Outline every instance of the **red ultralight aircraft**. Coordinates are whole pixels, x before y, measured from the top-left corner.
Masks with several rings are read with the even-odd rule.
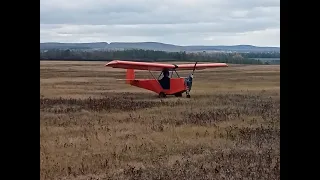
[[[174,64],[168,64],[145,62],[126,61],[118,60],[114,60],[106,64],[106,66],[114,68],[118,68],[127,69],[126,76],[126,83],[134,86],[152,91],[160,95],[158,97],[166,97],[166,95],[174,95],[177,97],[181,97],[182,93],[186,92],[187,98],[190,98],[190,92],[192,84],[193,76],[195,69],[200,70],[208,68],[228,67],[227,63],[215,63],[197,64],[197,62],[194,64],[182,64],[178,65]],[[135,70],[148,70],[154,79],[135,79]],[[187,78],[180,77],[176,70],[194,70]],[[151,71],[162,71],[157,79],[154,75],[153,75]],[[172,77],[174,71],[178,77],[172,78]],[[171,77],[168,76],[170,75],[169,71],[171,71]],[[162,79],[159,78],[163,75]]]

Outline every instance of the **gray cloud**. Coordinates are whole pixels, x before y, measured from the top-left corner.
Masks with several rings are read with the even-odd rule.
[[[279,46],[280,28],[280,0],[232,0],[228,1],[222,0],[121,0],[114,1],[108,0],[97,0],[93,1],[89,0],[40,0],[40,36],[41,42],[55,41],[68,42],[101,41],[160,41],[165,43],[184,44],[238,44],[271,45]]]

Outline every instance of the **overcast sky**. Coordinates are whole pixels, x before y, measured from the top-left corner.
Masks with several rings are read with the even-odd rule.
[[[259,46],[280,46],[280,0],[40,0],[40,42],[137,42],[154,41],[179,45],[228,45],[247,44]]]

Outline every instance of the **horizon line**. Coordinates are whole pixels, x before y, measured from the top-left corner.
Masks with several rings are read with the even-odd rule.
[[[107,42],[103,41],[87,42],[55,42],[51,41],[53,42],[39,42],[42,43],[62,43],[66,44],[71,43],[76,44],[93,43],[108,43],[106,44],[114,43],[159,43],[168,45],[181,46],[246,46],[263,47],[267,47],[280,48],[280,46],[260,46],[249,44],[242,44],[226,45],[179,45],[167,43],[165,43],[154,41],[145,41],[133,42],[123,41]]]

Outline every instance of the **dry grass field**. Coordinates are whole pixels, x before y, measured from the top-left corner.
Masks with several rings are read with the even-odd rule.
[[[125,78],[125,70],[108,68],[104,67],[105,62],[49,62],[41,61],[40,66],[40,174],[41,180],[52,179],[75,179],[79,180],[92,179],[202,179],[280,179],[280,66],[234,65],[224,68],[196,71],[190,99],[185,98],[185,94],[180,98],[170,96],[164,99],[159,99],[155,93],[127,85],[122,81],[115,80]],[[137,72],[137,77],[150,77],[147,72]],[[179,71],[180,75],[187,75],[190,71],[184,72]]]

